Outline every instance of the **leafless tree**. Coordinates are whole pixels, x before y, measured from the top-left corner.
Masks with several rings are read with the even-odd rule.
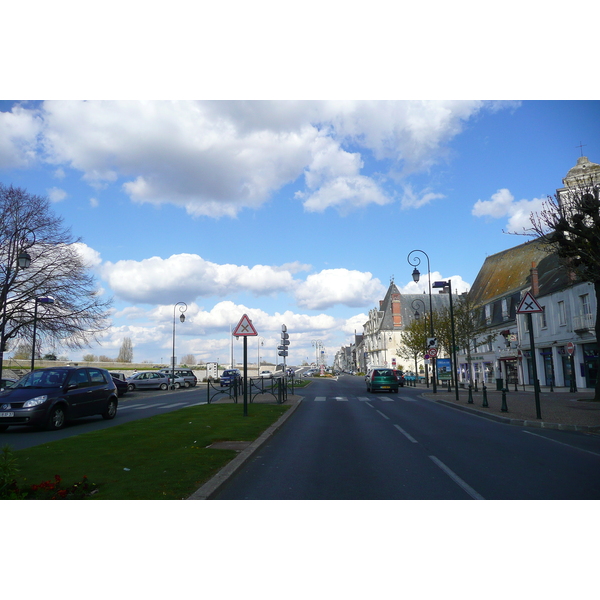
[[[112,301],[101,298],[93,275],[75,245],[80,240],[73,237],[69,228],[65,226],[62,219],[54,214],[48,198],[31,194],[20,188],[8,187],[0,184],[0,341],[3,351],[8,340],[18,339],[31,341],[38,298],[51,296],[55,301],[37,312],[37,335],[50,337],[60,341],[61,345],[73,349],[85,347],[97,339],[98,334],[108,327],[108,311]],[[18,257],[25,253],[29,256],[30,264],[28,268],[18,268]],[[2,366],[2,355],[0,351],[0,371]]]
[[[131,363],[133,359],[133,348],[132,341],[130,337],[125,337],[121,346],[116,362],[120,362]]]

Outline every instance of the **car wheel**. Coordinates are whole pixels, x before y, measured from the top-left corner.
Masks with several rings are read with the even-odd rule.
[[[168,385],[166,383],[162,383],[161,385],[160,383],[160,390],[164,390],[163,391],[168,389]]]
[[[135,385],[130,383],[129,385],[128,383],[128,391],[130,391],[130,392],[135,390]]]
[[[179,382],[175,382],[174,384],[174,388],[177,389],[178,389],[182,386],[181,385]]]
[[[118,400],[114,398],[111,398],[107,406],[106,410],[102,413],[102,417],[107,420],[113,419],[116,416],[118,404]]]
[[[64,427],[66,423],[66,413],[64,407],[61,405],[59,405],[54,407],[51,411],[47,425],[47,429],[52,430],[58,430]]]
[[[191,384],[189,384],[191,383],[187,381],[184,383],[184,387],[187,388],[189,388]]]

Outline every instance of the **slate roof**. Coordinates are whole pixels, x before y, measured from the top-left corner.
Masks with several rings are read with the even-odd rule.
[[[500,298],[510,296],[532,286],[530,271],[534,265],[538,270],[539,288],[539,297],[549,294],[564,288],[571,284],[566,270],[559,264],[557,254],[548,252],[547,248],[538,239],[526,243],[487,257],[470,290],[470,297],[475,306],[482,306]]]

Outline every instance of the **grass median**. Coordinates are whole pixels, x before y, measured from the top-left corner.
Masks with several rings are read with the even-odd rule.
[[[57,474],[66,485],[81,482],[84,475],[95,493],[89,497],[94,499],[147,500],[186,498],[236,456],[237,451],[214,449],[206,447],[218,441],[252,441],[282,416],[290,407],[285,405],[253,404],[245,417],[240,404],[194,406],[88,433],[14,452],[18,470],[17,482],[20,489],[27,491],[30,487],[53,479]]]

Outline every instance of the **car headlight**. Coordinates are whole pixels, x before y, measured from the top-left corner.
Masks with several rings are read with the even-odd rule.
[[[23,408],[28,408],[37,406],[42,404],[48,399],[48,395],[43,395],[31,399],[26,401],[23,405]]]

